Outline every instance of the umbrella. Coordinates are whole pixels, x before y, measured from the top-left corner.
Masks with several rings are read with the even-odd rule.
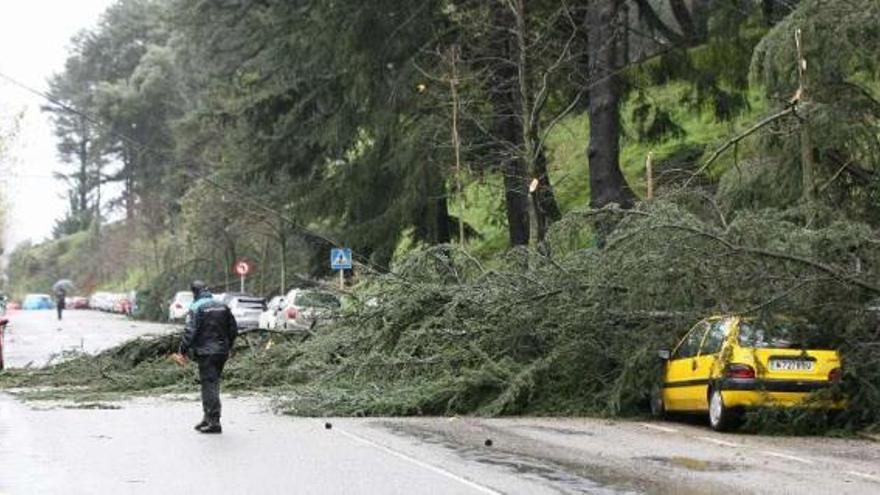
[[[53,291],[57,292],[62,289],[66,291],[73,290],[74,286],[73,282],[68,279],[62,279],[55,282],[52,287]]]

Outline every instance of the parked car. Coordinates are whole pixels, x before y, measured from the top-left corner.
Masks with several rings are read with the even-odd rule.
[[[285,300],[283,296],[275,296],[268,302],[266,310],[261,313],[259,321],[258,328],[268,330],[274,330],[278,328],[279,320],[281,313],[284,309],[285,305]]]
[[[172,321],[182,320],[186,317],[189,307],[192,303],[194,298],[192,292],[188,291],[180,291],[175,294],[169,306],[169,320]]]
[[[286,330],[295,330],[304,331],[322,323],[332,321],[341,307],[341,300],[332,293],[317,289],[293,289],[286,294],[284,309],[281,313],[278,322],[278,328]]]
[[[89,298],[89,304],[92,309],[103,311],[109,311],[112,307],[112,294],[105,292],[96,292]]]
[[[245,329],[258,328],[261,314],[266,308],[266,303],[264,298],[254,296],[242,295],[230,295],[224,302],[230,309],[236,320],[238,328],[241,330]]]
[[[131,302],[128,294],[124,293],[117,293],[112,295],[112,303],[111,312],[119,314],[130,314],[131,310]]]
[[[841,360],[837,351],[805,348],[796,344],[795,323],[790,320],[780,320],[774,323],[732,316],[718,316],[702,320],[686,334],[672,352],[660,351],[660,355],[665,361],[661,387],[652,394],[652,410],[656,415],[669,411],[707,413],[712,428],[721,431],[735,426],[744,409],[766,407],[800,407],[838,409],[845,407],[845,398],[828,394],[816,395],[812,393],[832,388],[842,377]]]
[[[213,294],[214,299],[228,305],[234,297],[242,296],[247,297],[256,297],[254,296],[240,292],[226,292],[222,293]]]
[[[27,310],[33,310],[54,309],[54,303],[51,297],[46,294],[27,294],[22,305],[22,309]]]
[[[69,309],[89,309],[89,301],[87,298],[79,296],[75,296],[70,298],[66,302],[66,307]]]

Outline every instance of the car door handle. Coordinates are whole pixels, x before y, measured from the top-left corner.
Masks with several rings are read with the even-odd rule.
[[[698,366],[698,364],[696,360],[692,360],[692,370],[696,370]]]

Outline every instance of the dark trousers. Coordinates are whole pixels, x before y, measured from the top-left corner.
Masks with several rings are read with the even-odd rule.
[[[197,356],[201,388],[201,396],[205,420],[215,422],[219,422],[221,414],[221,404],[219,395],[220,389],[220,382],[221,376],[227,357],[226,355],[208,355],[206,356]]]

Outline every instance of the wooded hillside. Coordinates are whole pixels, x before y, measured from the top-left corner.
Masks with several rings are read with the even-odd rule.
[[[278,374],[304,373],[303,354],[314,372],[383,379],[389,395],[346,410],[355,413],[482,411],[631,411],[643,405],[650,350],[671,343],[687,324],[708,314],[782,312],[807,315],[822,328],[814,336],[849,352],[851,385],[862,401],[850,420],[877,423],[878,392],[876,314],[880,204],[880,4],[875,0],[529,0],[249,0],[222,2],[192,0],[119,0],[96,27],[76,37],[65,70],[53,78],[51,112],[70,187],[70,211],[57,225],[54,245],[18,249],[10,274],[66,242],[93,246],[70,264],[97,268],[75,273],[83,287],[130,284],[146,293],[147,314],[161,314],[163,299],[195,277],[228,286],[232,262],[241,256],[256,261],[259,292],[268,296],[290,286],[294,274],[326,275],[329,248],[348,245],[356,252],[355,298],[379,297],[394,309],[379,315],[361,312],[304,351],[288,349]],[[110,182],[122,185],[119,197],[106,194]],[[123,219],[108,225],[111,210]]]
[[[644,0],[583,2],[505,0],[493,1],[236,2],[222,3],[187,0],[122,0],[106,12],[98,26],[75,37],[65,71],[55,76],[47,109],[53,116],[60,154],[68,165],[70,212],[56,224],[56,237],[86,231],[99,251],[106,217],[123,215],[131,246],[121,260],[100,256],[108,264],[134,263],[140,285],[172,273],[201,274],[217,283],[227,283],[230,264],[239,256],[254,260],[264,276],[263,290],[288,286],[291,273],[322,274],[330,245],[352,246],[362,264],[383,271],[396,254],[417,245],[462,243],[484,258],[519,244],[541,249],[550,226],[573,208],[614,204],[627,208],[646,196],[645,163],[652,153],[654,195],[686,186],[706,189],[730,213],[742,208],[789,207],[810,203],[844,208],[846,217],[872,223],[877,145],[876,10],[875,2],[777,2]],[[613,226],[599,224],[583,241],[598,244]],[[122,195],[108,195],[109,183],[121,184]],[[99,274],[97,284],[120,282]]]

